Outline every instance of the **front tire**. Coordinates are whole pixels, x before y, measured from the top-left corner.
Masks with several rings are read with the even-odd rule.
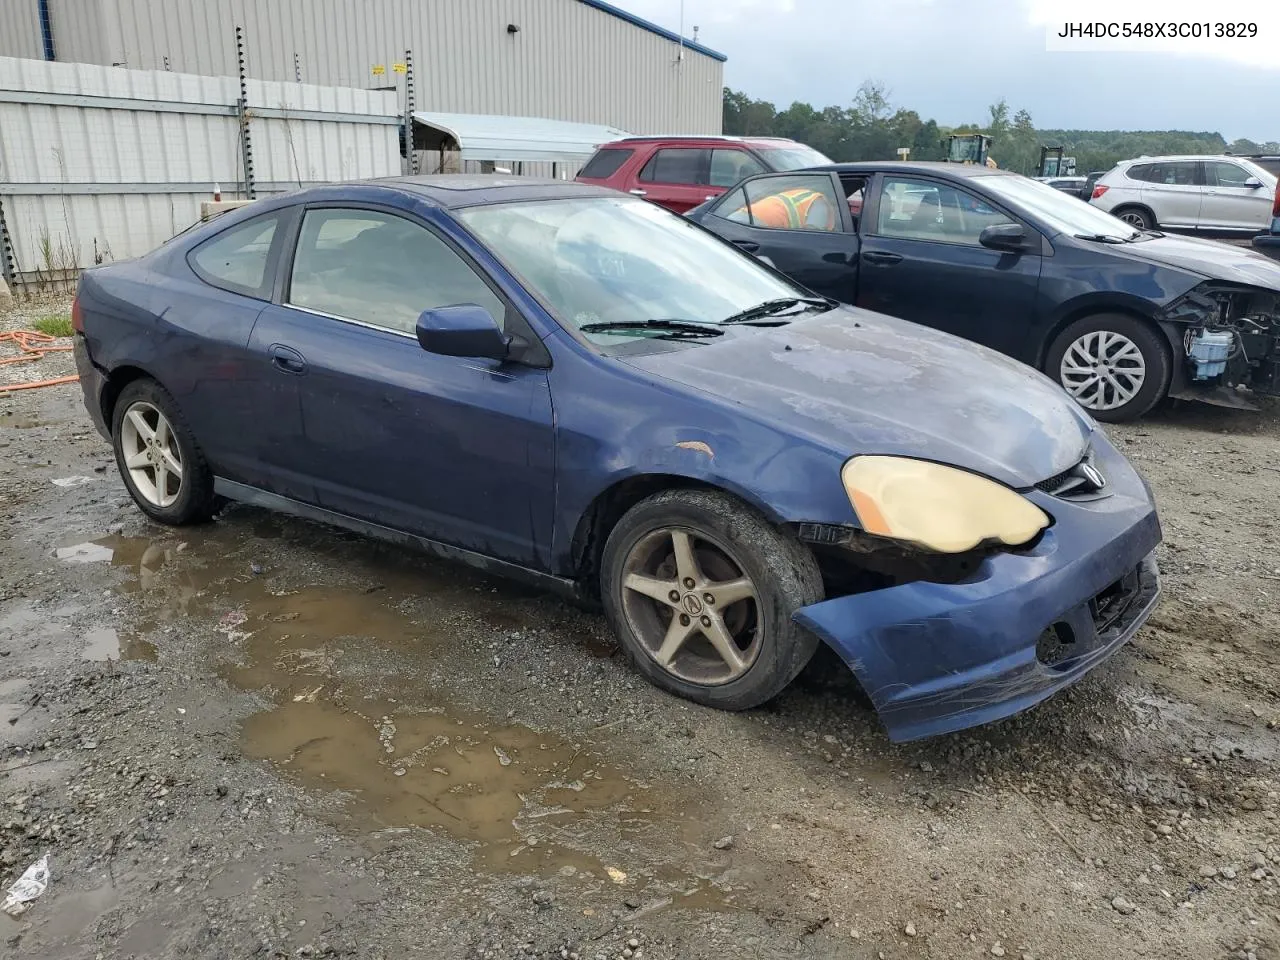
[[[606,617],[632,662],[654,685],[695,702],[724,710],[745,710],[769,701],[784,689],[807,664],[819,644],[818,638],[791,620],[793,611],[823,598],[822,576],[813,555],[804,545],[777,530],[751,508],[725,493],[701,490],[673,490],[654,494],[629,510],[610,533],[602,556],[601,591]]]
[[[1046,355],[1045,372],[1060,383],[1067,392],[1096,419],[1107,422],[1120,422],[1142,417],[1165,397],[1171,377],[1171,357],[1169,347],[1159,330],[1141,319],[1123,314],[1099,314],[1073,321],[1055,338]]]
[[[168,525],[181,526],[207,521],[212,515],[216,504],[213,488],[213,476],[178,406],[168,392],[152,379],[141,379],[128,383],[114,406],[112,436],[117,465],[127,488],[138,507],[152,519]]]

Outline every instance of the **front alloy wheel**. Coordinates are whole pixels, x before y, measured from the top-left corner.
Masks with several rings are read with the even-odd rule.
[[[645,536],[633,546],[624,565],[623,606],[629,624],[656,664],[682,680],[707,685],[727,683],[743,675],[752,666],[760,650],[759,598],[753,583],[727,549],[686,529],[664,528]]]
[[[699,703],[727,710],[745,710],[768,701],[786,687],[812,657],[819,639],[790,619],[794,611],[823,598],[823,578],[811,550],[741,501],[717,490],[673,489],[652,495],[629,509],[610,532],[600,560],[601,596],[608,620],[633,664],[657,686]]]

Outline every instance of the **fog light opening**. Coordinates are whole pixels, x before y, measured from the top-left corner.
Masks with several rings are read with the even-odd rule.
[[[1057,622],[1043,631],[1037,643],[1036,650],[1037,659],[1045,666],[1058,667],[1076,656],[1076,638],[1070,626],[1064,622]]]

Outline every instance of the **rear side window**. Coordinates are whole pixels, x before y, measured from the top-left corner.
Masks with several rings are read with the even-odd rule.
[[[605,179],[615,174],[626,161],[633,155],[634,151],[629,149],[622,149],[613,148],[599,150],[590,159],[579,173],[580,177],[599,179]]]
[[[1146,182],[1152,182],[1153,164],[1136,164],[1128,168],[1125,175],[1128,179]]]
[[[271,214],[252,219],[229,229],[205,241],[188,254],[188,262],[199,277],[212,286],[259,299],[269,300],[271,296],[271,277],[268,270],[278,233],[279,214]]]
[[[1198,163],[1194,161],[1173,161],[1169,162],[1160,162],[1144,165],[1145,169],[1140,179],[1146,182],[1167,185],[1197,185],[1198,181],[1197,174]]]
[[[665,148],[659,150],[649,161],[641,172],[639,179],[643,181],[664,183],[698,185],[707,185],[711,151],[705,149],[689,148]]]
[[[765,167],[755,157],[743,150],[731,149],[714,149],[712,152],[710,170],[710,185],[722,187],[730,187],[749,177],[766,172]]]

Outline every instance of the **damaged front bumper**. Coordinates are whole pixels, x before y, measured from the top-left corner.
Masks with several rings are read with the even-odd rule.
[[[917,581],[827,600],[798,610],[793,618],[834,648],[859,678],[893,741],[909,741],[987,723],[1027,709],[1080,678],[1130,639],[1151,613],[1160,591],[1153,551],[1161,538],[1159,522],[1146,484],[1104,438],[1096,438],[1094,459],[1108,479],[1109,496],[1078,502],[1035,492],[1028,496],[1054,517],[1055,523],[1029,551],[988,555],[973,576],[955,584]]]
[[[1181,363],[1176,365],[1168,395],[1180,399],[1192,399],[1234,408],[1257,409],[1249,394],[1280,395],[1280,291],[1211,280],[1184,295],[1165,309],[1164,317],[1170,336],[1179,350]]]

